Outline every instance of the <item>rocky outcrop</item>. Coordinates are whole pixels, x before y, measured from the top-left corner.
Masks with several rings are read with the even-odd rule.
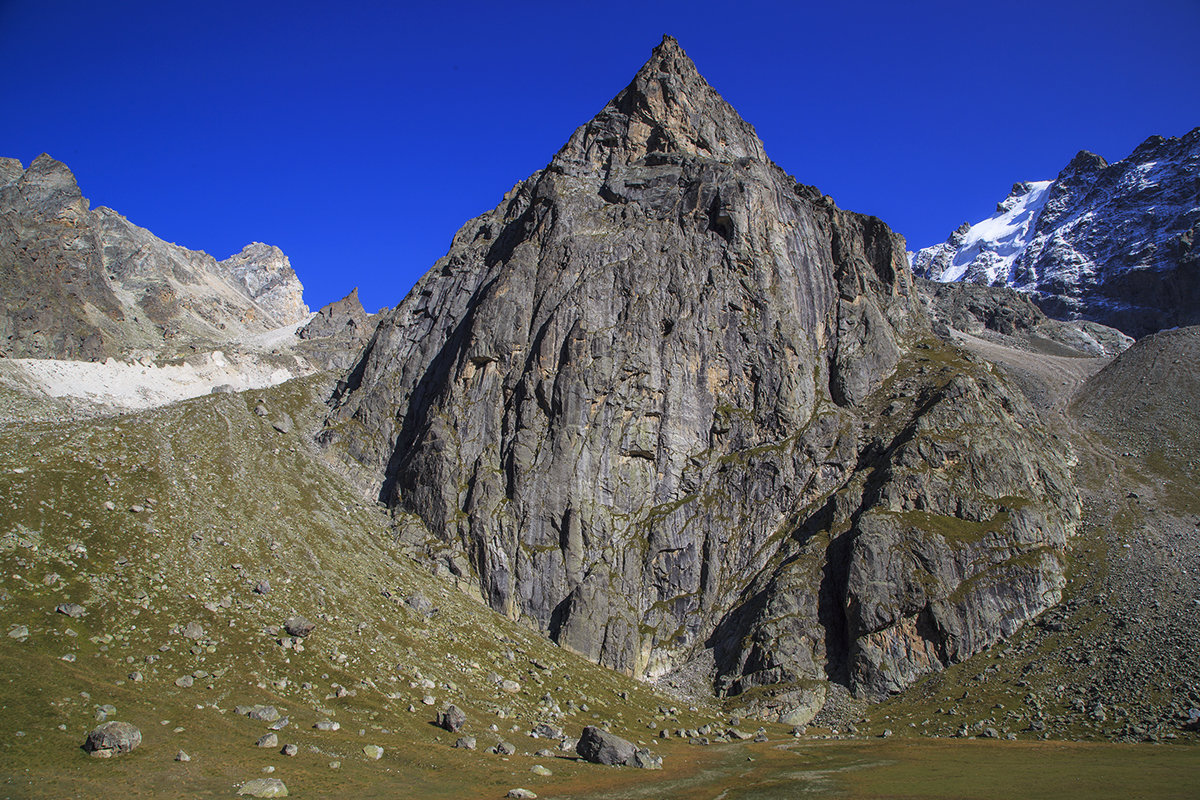
[[[270,314],[273,320],[285,325],[299,322],[309,314],[309,310],[302,297],[302,287],[287,257],[279,248],[254,241],[240,252],[218,263],[219,271],[229,276],[230,282],[242,289],[256,304]]]
[[[1023,348],[1063,355],[1098,356],[1115,356],[1132,345],[1132,338],[1113,328],[1086,320],[1063,321],[1051,319],[1032,302],[1029,295],[1003,286],[989,286],[968,282],[941,283],[917,278],[917,287],[937,328],[943,327],[977,335],[989,335]]]
[[[298,348],[309,360],[325,369],[344,373],[350,371],[358,362],[359,356],[373,335],[380,319],[379,315],[368,314],[362,306],[356,287],[349,295],[322,308],[314,316],[298,333],[300,340]]]
[[[1026,292],[1053,318],[1095,320],[1137,337],[1162,329],[1200,323],[1200,258],[1194,244],[1200,232],[1200,131],[1200,127],[1179,138],[1151,136],[1125,159],[1109,165],[1101,156],[1081,151],[1052,182],[1018,183],[994,216],[973,226],[965,223],[944,242],[912,254],[914,272],[937,281],[969,281],[1011,286]]]
[[[675,41],[667,37],[625,90],[575,133],[546,168],[516,186],[496,209],[464,225],[447,253],[384,320],[335,401],[322,440],[372,476],[381,499],[423,521],[405,534],[479,591],[488,604],[598,662],[645,678],[716,657],[715,686],[725,693],[772,694],[769,713],[788,714],[796,687],[833,678],[873,697],[905,685],[918,674],[970,654],[1055,601],[1062,577],[1058,556],[1075,511],[1068,483],[1029,410],[1009,399],[1001,379],[936,344],[906,264],[902,240],[877,219],[843,211],[816,189],[798,184],[767,159],[753,129],[707,84]]]
[[[7,158],[0,167],[0,283],[4,288],[0,310],[0,350],[9,357],[42,357],[90,360],[151,350],[159,354],[197,344],[210,350],[214,343],[299,322],[308,312],[301,299],[301,287],[285,256],[278,249],[255,243],[226,261],[166,243],[108,208],[91,209],[67,166],[44,154],[23,171],[17,161]]]

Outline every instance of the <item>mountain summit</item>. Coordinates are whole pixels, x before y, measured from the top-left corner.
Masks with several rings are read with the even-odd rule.
[[[587,124],[577,130],[555,159],[558,164],[609,166],[613,163],[629,164],[651,153],[683,154],[730,162],[742,158],[765,160],[763,148],[754,130],[706,81],[674,38],[666,36],[627,87]]]
[[[16,159],[0,159],[0,283],[5,289],[0,301],[0,355],[94,360],[171,349],[184,354],[301,321],[310,313],[302,298],[303,289],[287,257],[278,248],[255,242],[220,263],[210,255],[167,243],[107,207],[91,208],[68,166],[43,153],[26,170]]]
[[[974,225],[964,223],[945,241],[912,254],[913,269],[920,275],[943,282],[962,280],[1013,287],[1029,294],[1051,317],[1098,321],[1136,337],[1166,328],[1200,323],[1200,259],[1194,245],[1200,233],[1200,127],[1180,137],[1150,136],[1126,158],[1110,164],[1096,154],[1081,150],[1053,181],[1017,184],[993,216]]]
[[[797,184],[767,159],[753,129],[707,84],[675,41],[667,37],[623,92],[574,133],[548,166],[514,187],[496,208],[462,226],[448,251],[387,316],[336,399],[321,440],[344,457],[395,512],[402,533],[495,608],[597,662],[642,677],[701,675],[707,686],[793,721],[808,719],[823,702],[828,680],[870,697],[900,689],[924,672],[972,654],[1055,601],[1062,583],[1061,551],[1078,509],[1057,445],[1051,448],[1028,405],[996,377],[933,341],[899,238],[877,219],[842,211],[815,189]]]

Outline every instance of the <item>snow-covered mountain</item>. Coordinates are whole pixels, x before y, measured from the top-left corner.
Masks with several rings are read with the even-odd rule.
[[[1179,138],[1150,137],[1125,159],[1109,164],[1099,155],[1081,151],[1053,181],[1017,183],[992,217],[972,225],[964,223],[944,242],[909,254],[916,274],[943,282],[963,280],[1015,288],[1027,292],[1052,317],[1089,319],[1116,327],[1136,337],[1168,327],[1200,323],[1200,258],[1193,246],[1200,231],[1200,127]]]

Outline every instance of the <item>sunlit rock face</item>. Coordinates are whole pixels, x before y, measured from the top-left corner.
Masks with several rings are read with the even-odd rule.
[[[1077,510],[1061,459],[1048,446],[1031,410],[1000,379],[931,338],[900,239],[877,219],[843,211],[817,190],[797,183],[767,159],[753,129],[707,84],[675,41],[667,37],[627,87],[573,135],[548,166],[513,188],[497,208],[465,224],[447,253],[384,319],[334,404],[322,440],[372,477],[383,501],[422,520],[405,532],[496,608],[602,664],[645,678],[698,664],[719,693],[753,695],[758,711],[786,717],[823,694],[812,688],[831,678],[876,697],[985,646],[1058,599],[1063,541]]]
[[[170,351],[187,353],[300,322],[310,313],[302,299],[302,287],[286,256],[278,248],[256,243],[224,261],[165,242],[107,207],[91,209],[68,166],[44,154],[25,169],[14,159],[0,159],[0,309],[0,352],[9,357],[93,359]]]

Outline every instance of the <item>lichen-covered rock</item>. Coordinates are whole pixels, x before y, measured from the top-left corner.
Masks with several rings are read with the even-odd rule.
[[[973,651],[1055,600],[1061,569],[1057,556],[1073,512],[1057,442],[1048,442],[1002,381],[936,342],[912,282],[902,241],[877,219],[846,212],[770,163],[752,128],[707,84],[674,40],[666,38],[624,91],[574,134],[547,167],[515,187],[497,208],[462,227],[448,252],[396,308],[384,315],[359,364],[338,393],[321,439],[375,478],[375,488],[391,506],[420,517],[403,535],[478,589],[494,609],[537,626],[555,641],[604,665],[646,678],[715,659],[717,692],[772,697],[763,712],[787,717],[798,686],[831,679],[874,695]],[[923,611],[934,603],[942,644],[901,659],[878,657]],[[985,546],[925,543],[944,516],[996,526]],[[915,555],[877,562],[878,513],[928,512],[931,518],[906,517],[892,544]],[[876,571],[916,584],[925,579],[922,555],[951,559],[924,594],[884,591]],[[1007,425],[1013,446],[1005,448],[981,433]],[[935,410],[962,395],[964,420]],[[985,588],[1012,573],[1018,592]],[[973,377],[948,388],[949,377],[964,369]]]
[[[106,758],[127,753],[138,747],[142,741],[141,731],[135,726],[126,722],[110,721],[99,725],[89,733],[83,747],[92,757]]]
[[[460,708],[452,704],[445,709],[437,714],[436,724],[440,727],[449,732],[459,732],[465,724],[466,720],[466,715]]]
[[[288,789],[282,780],[275,778],[257,778],[248,781],[241,786],[237,792],[238,796],[247,796],[257,798],[264,798],[285,797],[289,796]]]

